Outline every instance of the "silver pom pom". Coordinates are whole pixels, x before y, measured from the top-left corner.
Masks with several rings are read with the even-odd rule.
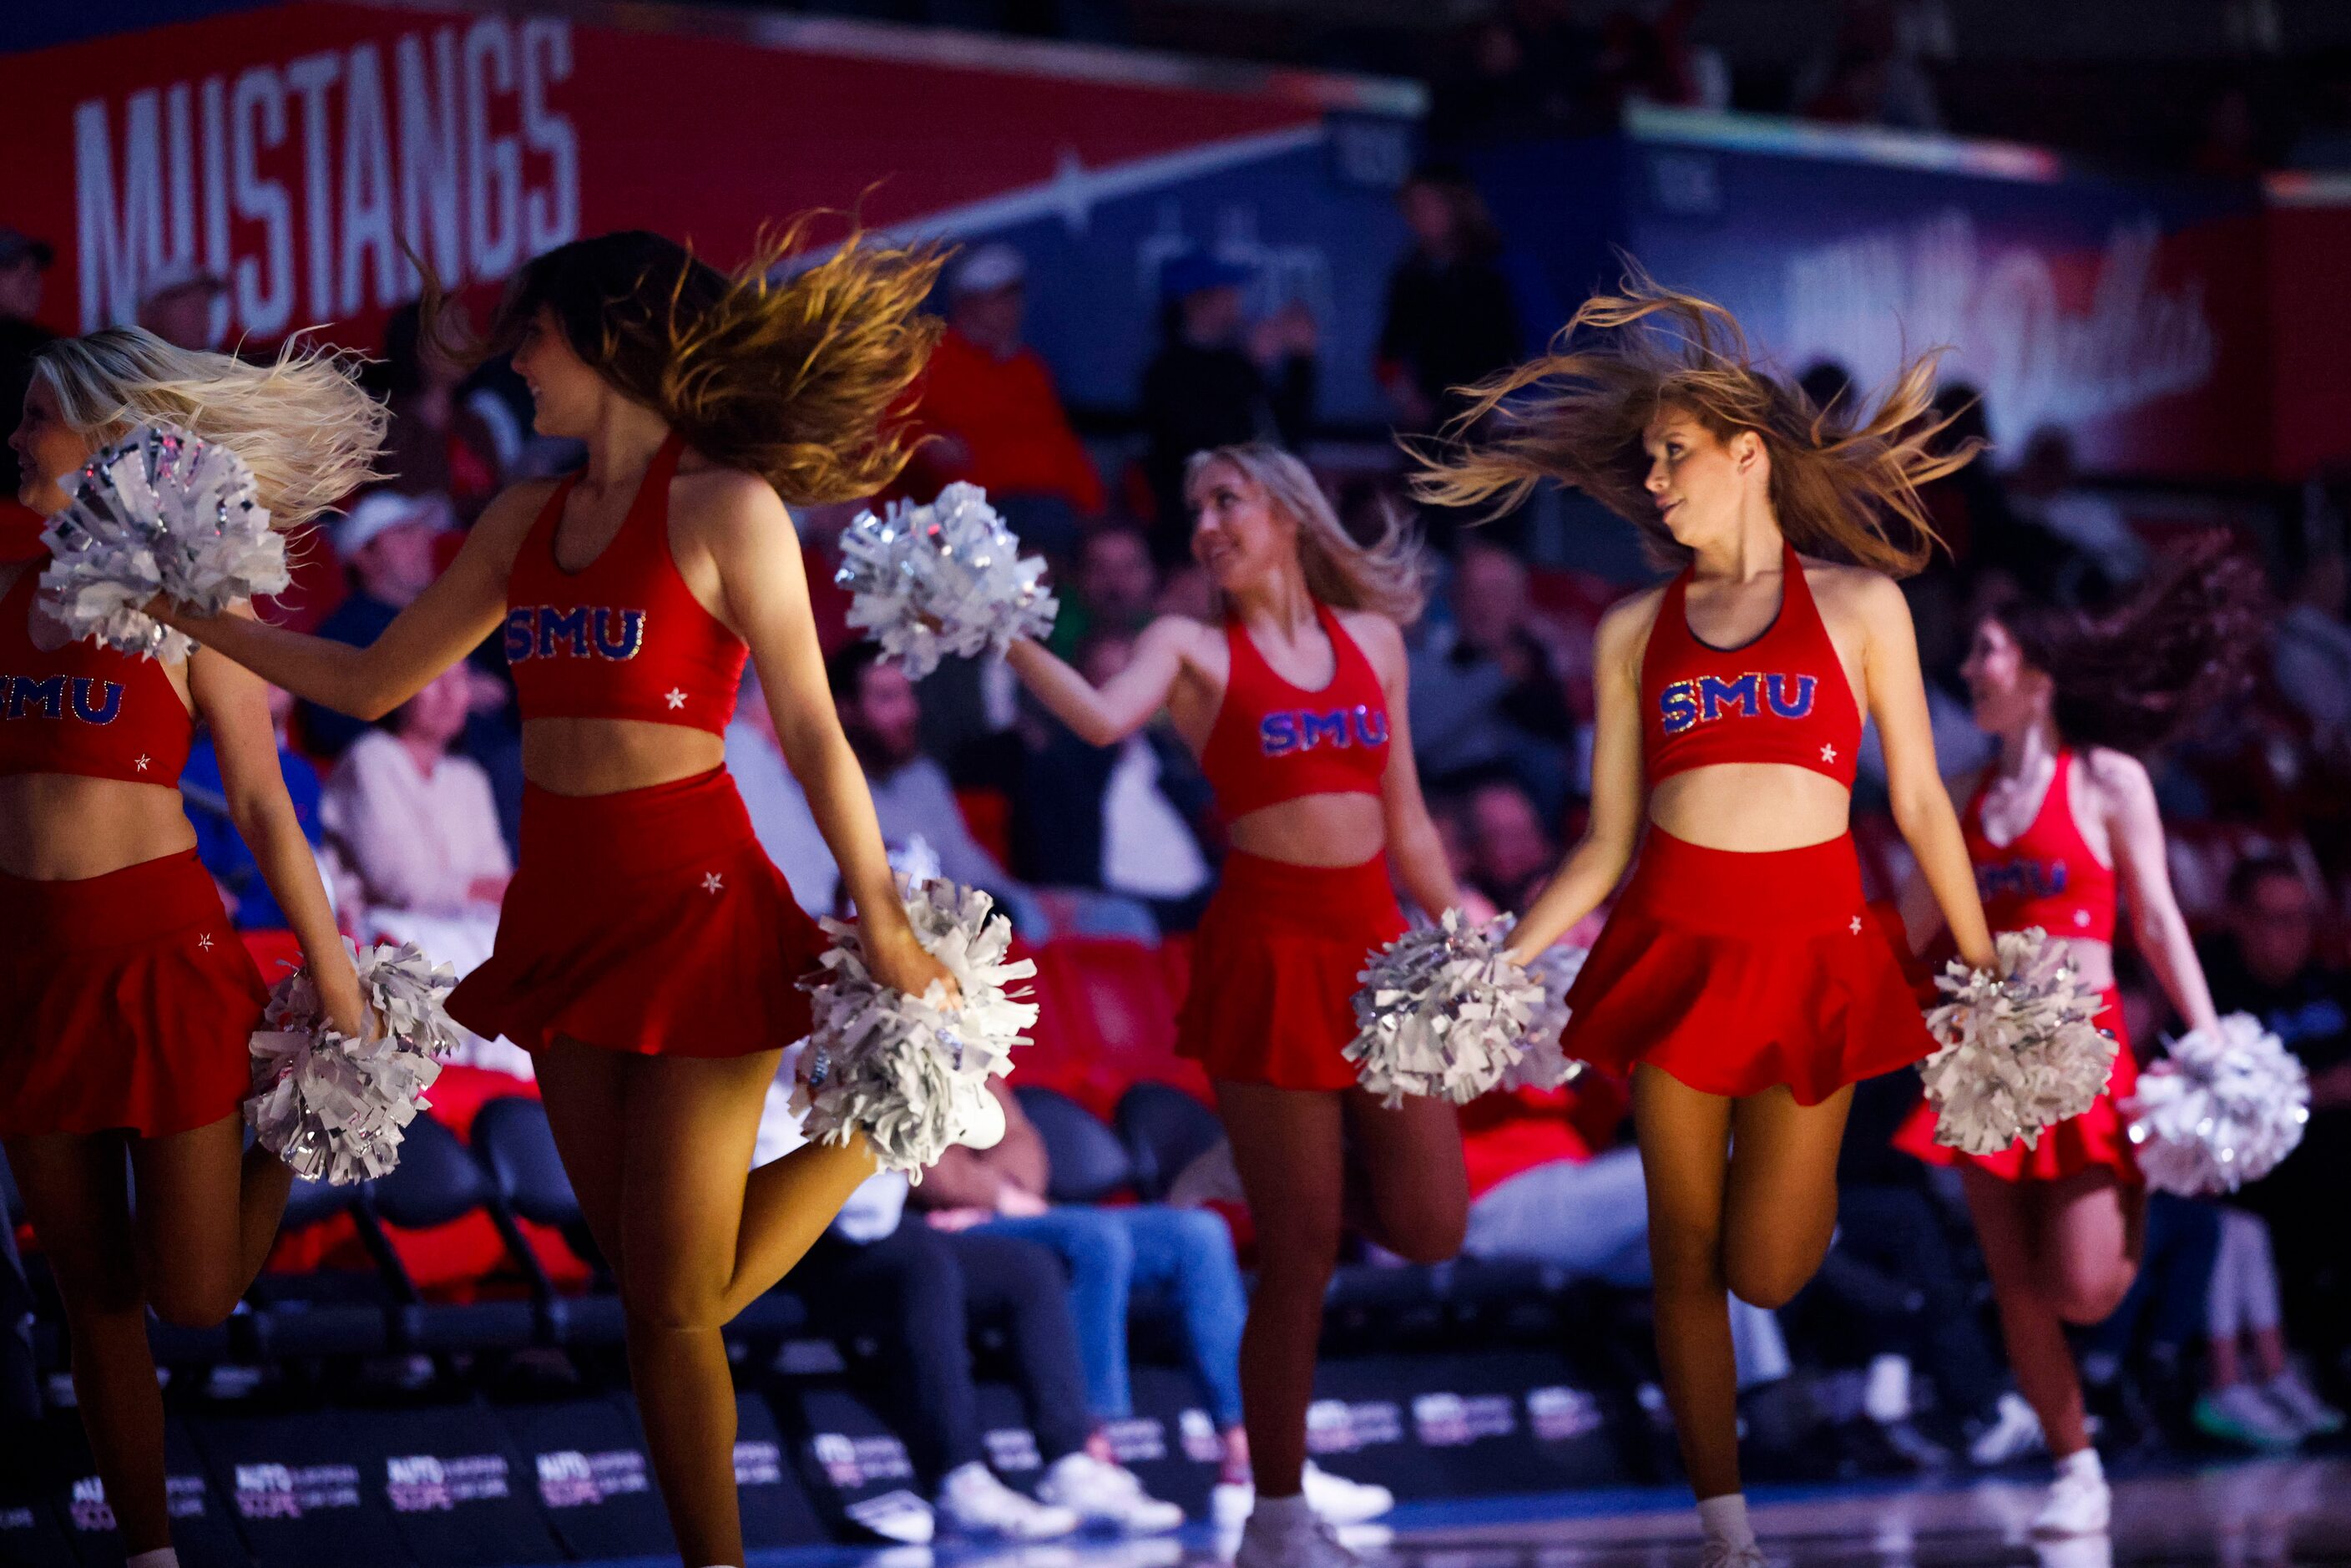
[[[1459,1105],[1495,1087],[1521,1059],[1521,1040],[1544,998],[1544,983],[1510,957],[1505,950],[1506,921],[1476,925],[1455,908],[1437,925],[1412,930],[1381,948],[1358,977],[1363,983],[1353,999],[1359,1031],[1343,1053],[1358,1065],[1360,1083],[1393,1109],[1408,1094],[1442,1096]]]
[[[2266,1175],[2301,1143],[2309,1115],[2309,1083],[2304,1064],[2251,1015],[2237,1013],[2220,1019],[2217,1032],[2195,1029],[2170,1045],[2168,1056],[2142,1073],[2135,1094],[2122,1103],[2140,1168],[2154,1187],[2187,1197],[2232,1191]]]
[[[1520,1042],[1520,1058],[1502,1074],[1499,1086],[1506,1090],[1559,1088],[1581,1077],[1588,1064],[1564,1055],[1561,1049],[1562,1032],[1569,1017],[1566,997],[1588,956],[1588,949],[1558,944],[1541,952],[1526,968],[1542,983],[1542,996]]]
[[[1011,1052],[1037,1020],[1038,1008],[1008,993],[1008,984],[1034,977],[1034,963],[1008,960],[1012,930],[987,894],[934,880],[902,883],[906,912],[920,943],[952,973],[962,994],[958,1008],[943,1007],[938,990],[919,998],[882,985],[867,969],[859,926],[832,919],[822,923],[836,944],[822,958],[828,974],[807,983],[813,998],[813,1027],[791,1100],[809,1140],[843,1143],[852,1131],[863,1133],[881,1166],[907,1173],[914,1181],[951,1145],[988,1148],[1003,1136],[1005,1119],[987,1081],[1011,1071]]]
[[[258,503],[252,469],[235,453],[167,424],[151,424],[97,454],[83,468],[69,506],[50,520],[42,538],[55,558],[40,580],[51,616],[75,638],[89,638],[121,651],[165,660],[183,660],[193,647],[191,639],[155,622],[140,608],[158,592],[205,614],[217,614],[235,601],[280,592],[289,584],[283,538],[269,528],[269,513]]]
[[[2037,927],[1996,937],[1997,973],[1971,970],[1955,959],[1937,984],[1952,1000],[1929,1011],[1927,1025],[1941,1047],[1920,1063],[1928,1098],[1938,1108],[1936,1142],[1980,1157],[1997,1154],[2020,1139],[2032,1148],[2044,1129],[2087,1111],[2105,1089],[2117,1049],[2114,1039],[2093,1023],[2103,1004],[2099,993],[2083,987],[2064,960],[2064,946]]]
[[[346,1185],[384,1175],[396,1166],[404,1127],[426,1103],[423,1097],[441,1071],[438,1059],[455,1047],[460,1035],[442,1006],[455,981],[448,966],[434,967],[413,943],[351,950],[369,1017],[369,1033],[356,1040],[329,1027],[308,969],[295,970],[274,988],[264,1019],[268,1027],[251,1037],[255,1089],[244,1105],[260,1142],[307,1179]]]
[[[1001,653],[1015,638],[1044,636],[1053,623],[1058,602],[1041,582],[1043,559],[1019,556],[1019,543],[976,486],[956,482],[925,507],[893,502],[882,517],[862,513],[843,534],[839,544],[844,559],[835,580],[853,595],[846,622],[871,632],[912,679],[931,674],[944,654]]]

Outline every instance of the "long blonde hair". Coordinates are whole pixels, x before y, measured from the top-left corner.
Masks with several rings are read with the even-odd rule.
[[[1373,612],[1406,625],[1418,618],[1426,600],[1426,569],[1419,536],[1405,520],[1392,513],[1382,514],[1378,537],[1361,542],[1347,530],[1308,466],[1293,455],[1268,443],[1249,443],[1199,451],[1188,457],[1184,476],[1187,500],[1210,465],[1221,462],[1235,467],[1263,488],[1271,501],[1297,521],[1299,550],[1307,588],[1316,600],[1333,608]]]
[[[1667,565],[1687,561],[1690,553],[1667,531],[1646,486],[1646,428],[1663,411],[1683,412],[1721,440],[1752,430],[1771,456],[1770,497],[1782,531],[1798,550],[1905,577],[1924,566],[1937,542],[1917,487],[1964,466],[1981,443],[1939,444],[1949,421],[1931,414],[1938,349],[1909,361],[1865,418],[1853,406],[1815,407],[1801,389],[1757,367],[1735,317],[1709,300],[1662,287],[1636,268],[1614,294],[1591,298],[1555,339],[1551,351],[1467,390],[1474,401],[1434,442],[1414,450],[1413,494],[1426,502],[1503,512],[1518,506],[1545,478],[1572,486],[1642,529],[1654,555]]]
[[[39,351],[33,372],[50,387],[65,423],[101,445],[149,423],[166,422],[234,451],[253,468],[259,497],[277,528],[292,528],[313,520],[367,483],[383,477],[374,467],[386,434],[387,412],[355,384],[358,356],[290,340],[273,361],[256,365],[219,352],[181,349],[136,326],[120,326],[48,343]]]

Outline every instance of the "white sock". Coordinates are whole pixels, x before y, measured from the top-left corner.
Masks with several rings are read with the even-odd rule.
[[[125,1568],[182,1568],[174,1547],[166,1547],[131,1555],[126,1559]]]
[[[1703,1531],[1708,1540],[1726,1542],[1735,1547],[1751,1547],[1757,1543],[1748,1515],[1743,1492],[1720,1495],[1698,1500],[1697,1507]]]
[[[1310,1521],[1315,1517],[1302,1492],[1282,1497],[1270,1497],[1260,1492],[1256,1498],[1251,1517],[1252,1522],[1260,1521],[1267,1527],[1280,1528],[1300,1522]]]
[[[2100,1482],[2104,1481],[2102,1463],[2097,1450],[2093,1446],[2060,1458],[2054,1462],[2058,1479],[2078,1478]]]

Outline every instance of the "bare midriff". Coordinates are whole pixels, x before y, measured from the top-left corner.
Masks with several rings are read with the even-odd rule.
[[[1720,763],[1674,774],[1652,788],[1647,803],[1649,821],[1674,837],[1702,847],[1738,852],[1764,852],[1794,849],[1832,841],[1849,831],[1850,790],[1824,774],[1782,763]]]
[[[1233,848],[1260,858],[1314,867],[1356,866],[1382,854],[1385,846],[1385,820],[1382,800],[1369,794],[1333,794],[1306,796],[1264,807],[1231,822],[1228,835]]]
[[[62,774],[33,773],[0,778],[0,873],[33,881],[67,881],[89,878],[193,849],[197,841],[176,787]]]
[[[723,737],[700,729],[644,720],[540,716],[522,724],[522,763],[527,780],[554,794],[580,797],[611,794],[664,784],[708,773],[726,760]]]

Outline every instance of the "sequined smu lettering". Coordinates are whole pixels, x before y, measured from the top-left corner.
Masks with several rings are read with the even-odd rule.
[[[1346,709],[1278,709],[1265,715],[1259,724],[1259,749],[1267,758],[1306,753],[1320,747],[1374,747],[1387,744],[1390,729],[1385,713],[1363,704]]]
[[[37,680],[29,677],[0,675],[0,715],[10,720],[30,717],[64,718],[97,726],[110,725],[120,715],[124,687],[120,684],[93,677],[57,675]]]
[[[1657,709],[1663,734],[1669,737],[1685,734],[1701,725],[1734,717],[1802,720],[1813,714],[1817,684],[1815,676],[1750,672],[1732,677],[1708,675],[1667,684],[1657,695]]]
[[[1999,899],[2012,898],[2029,901],[2062,897],[2069,885],[2069,873],[2065,861],[2019,858],[1980,865],[1975,869],[1980,900],[1988,904]]]
[[[643,648],[646,616],[644,610],[593,606],[560,607],[528,604],[510,609],[503,627],[503,648],[509,664],[561,657],[594,658],[612,663],[632,660]]]

